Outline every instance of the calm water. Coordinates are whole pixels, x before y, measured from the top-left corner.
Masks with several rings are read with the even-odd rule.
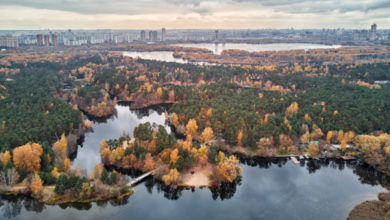
[[[136,219],[282,219],[345,219],[351,209],[357,204],[368,199],[374,199],[387,183],[387,177],[361,164],[354,162],[346,163],[342,161],[329,160],[319,161],[304,161],[300,164],[295,164],[286,159],[258,159],[242,160],[243,172],[243,177],[234,183],[224,185],[218,188],[173,189],[165,186],[151,178],[146,180],[134,188],[135,194],[126,199],[87,204],[72,204],[57,206],[51,206],[43,205],[31,199],[18,197],[1,197],[0,202],[0,219]],[[99,144],[103,138],[109,139],[119,137],[123,131],[132,134],[133,129],[137,124],[148,121],[152,123],[164,124],[164,115],[161,110],[130,111],[127,106],[117,106],[117,114],[105,122],[97,123],[93,126],[93,132],[86,134],[83,146],[79,148],[78,154],[72,165],[79,163],[84,167],[92,169],[93,165],[100,162]]]
[[[180,58],[177,58],[173,57],[173,52],[169,51],[160,51],[144,52],[140,52],[128,51],[130,52],[125,52],[124,51],[123,56],[126,56],[134,58],[139,58],[153,60],[171,62],[184,63],[188,63],[188,62]]]
[[[305,50],[312,49],[318,49],[339,48],[341,45],[326,45],[320,44],[298,43],[284,43],[262,44],[258,44],[236,43],[201,43],[199,44],[175,44],[176,46],[189,47],[194,47],[207,49],[211,51],[215,54],[220,54],[224,50],[236,49],[245,50],[250,52],[265,51],[273,51],[292,50],[296,50],[301,49]]]
[[[325,45],[319,44],[297,43],[286,43],[264,44],[257,44],[235,43],[217,43],[219,44],[211,43],[201,43],[199,44],[173,44],[177,46],[188,47],[204,48],[211,51],[215,54],[220,54],[223,50],[232,49],[239,49],[248,51],[252,52],[259,51],[275,51],[288,50],[305,49],[303,50],[314,49],[339,48],[339,45]],[[161,61],[183,63],[187,63],[189,62],[181,59],[173,57],[173,52],[169,51],[161,51],[143,52],[139,52],[129,51],[123,53],[124,56],[128,56],[134,58],[138,58],[154,60]],[[198,64],[208,64],[202,62]]]
[[[99,147],[102,140],[115,139],[120,137],[123,132],[132,136],[134,128],[135,127],[142,123],[149,122],[164,125],[166,129],[170,132],[170,127],[165,124],[165,120],[163,108],[132,111],[130,111],[128,106],[117,106],[115,114],[107,120],[98,122],[95,121],[91,132],[86,133],[82,146],[79,146],[76,158],[73,160],[72,165],[73,169],[79,162],[82,168],[86,168],[90,171],[92,171],[95,163],[99,164],[101,161]]]

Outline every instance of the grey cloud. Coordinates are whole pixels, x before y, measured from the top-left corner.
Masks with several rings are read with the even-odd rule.
[[[269,7],[273,7],[276,11],[280,11],[290,13],[321,13],[337,11],[343,13],[355,11],[366,12],[386,8],[390,8],[390,0],[373,0],[369,2],[360,1],[354,0],[294,0],[277,0],[279,1],[271,0],[232,0],[240,3],[257,3],[264,6]]]
[[[0,6],[21,6],[42,9],[58,10],[63,11],[74,12],[82,14],[131,14],[163,13],[176,12],[182,13],[193,12],[203,14],[212,12],[206,7],[202,7],[201,4],[202,0],[165,0],[161,1],[153,0],[139,0],[135,1],[123,0],[112,0],[108,1],[102,0],[0,0]]]
[[[390,0],[367,0],[363,1],[353,0],[160,0],[135,0],[133,1],[127,0],[33,0],[0,0],[0,6],[21,6],[33,8],[57,10],[80,13],[81,14],[111,14],[130,15],[153,14],[167,14],[174,13],[184,15],[190,13],[196,13],[202,15],[211,15],[222,10],[229,10],[233,11],[241,9],[246,9],[253,10],[266,8],[270,8],[275,11],[290,14],[300,14],[304,13],[319,14],[331,14],[337,12],[341,14],[354,11],[366,13],[379,10],[386,8],[390,8]]]

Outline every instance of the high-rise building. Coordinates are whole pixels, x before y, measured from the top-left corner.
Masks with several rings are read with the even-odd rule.
[[[166,29],[164,28],[162,28],[162,32],[161,41],[165,41],[166,39]]]
[[[18,42],[18,38],[16,37],[10,36],[12,35],[8,35],[6,36],[0,36],[0,47],[13,48],[15,48],[19,46]]]
[[[143,29],[140,34],[140,40],[142,41],[146,41],[146,33]]]
[[[52,39],[52,44],[53,46],[57,46],[58,44],[58,39],[56,34],[53,34],[51,35]]]
[[[219,37],[218,39],[219,31],[220,30],[215,30],[215,41],[218,41]]]
[[[371,27],[369,35],[370,40],[375,40],[377,39],[377,35],[376,30],[377,32],[377,26],[376,24],[372,24]]]
[[[42,34],[38,34],[37,37],[37,45],[42,46],[43,44],[43,35]]]
[[[49,46],[50,44],[50,36],[46,34],[45,36],[44,34],[44,44],[45,46]]]
[[[149,41],[152,42],[156,42],[157,40],[157,31],[149,31]]]
[[[377,27],[377,23],[376,25],[375,23],[371,25],[371,32],[372,32],[376,33]]]

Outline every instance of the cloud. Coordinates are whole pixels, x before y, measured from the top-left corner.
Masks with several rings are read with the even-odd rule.
[[[274,7],[274,9],[285,12],[294,13],[323,13],[336,11],[343,12],[350,12],[355,11],[366,12],[386,8],[390,8],[390,0],[341,0],[281,0],[276,1],[274,0],[232,0],[240,3],[247,2],[256,3],[265,6],[270,7]]]
[[[287,28],[291,27],[300,28],[332,28],[336,27],[357,28],[365,28],[373,22],[378,22],[379,27],[390,27],[390,16],[388,12],[390,7],[390,0],[384,0],[277,0],[163,0],[139,0],[135,1],[121,0],[0,0],[0,28],[19,27],[44,27],[63,27],[67,26],[80,28],[84,27],[93,28],[153,28],[159,26],[164,26],[168,28]]]

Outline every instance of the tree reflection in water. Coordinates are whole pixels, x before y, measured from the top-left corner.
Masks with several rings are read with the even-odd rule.
[[[218,196],[221,200],[228,199],[229,199],[233,197],[236,191],[237,187],[237,185],[241,185],[242,181],[242,178],[240,177],[231,183],[229,182],[224,182],[215,187],[209,187],[210,190],[212,194],[212,198],[215,200],[219,199],[218,198]]]
[[[39,213],[43,210],[43,207],[38,205],[33,205],[34,201],[36,202],[37,201],[30,198],[29,198],[21,196],[15,196],[12,195],[8,196],[0,196],[0,208],[3,216],[8,219],[13,218],[19,215],[22,209],[23,205],[24,203],[24,205],[28,211],[33,211]]]
[[[368,165],[355,160],[350,161],[346,161],[335,159],[326,159],[316,160],[313,159],[309,160],[300,161],[299,167],[305,167],[310,175],[314,173],[323,167],[329,167],[335,169],[342,170],[346,168],[352,169],[354,174],[355,174],[359,177],[359,181],[363,184],[368,184],[373,186],[380,185],[385,188],[389,187],[390,179],[387,175],[377,171]],[[13,218],[19,215],[23,207],[28,211],[40,213],[45,209],[45,205],[31,198],[22,196],[0,196],[0,209],[4,218]],[[192,187],[179,187],[165,186],[162,182],[151,177],[147,177],[142,183],[145,187],[148,193],[153,194],[153,188],[157,194],[161,194],[168,200],[179,200],[184,190],[194,192],[197,190],[204,190],[205,186],[201,189]],[[235,194],[238,188],[242,183],[242,178],[238,178],[237,180],[231,183],[222,183],[214,187],[208,187],[214,200],[227,200],[232,198]],[[251,158],[251,159],[239,157],[241,164],[259,168],[266,169],[273,166],[282,167],[290,160],[287,158]],[[120,199],[116,199],[105,201],[100,201],[96,202],[96,205],[104,208],[109,204],[112,206],[122,206],[127,204],[131,196]],[[79,210],[88,210],[92,208],[92,203],[67,203],[59,205],[62,209],[73,208]],[[134,170],[121,170],[121,172],[131,177],[135,177],[141,174],[141,172]]]

